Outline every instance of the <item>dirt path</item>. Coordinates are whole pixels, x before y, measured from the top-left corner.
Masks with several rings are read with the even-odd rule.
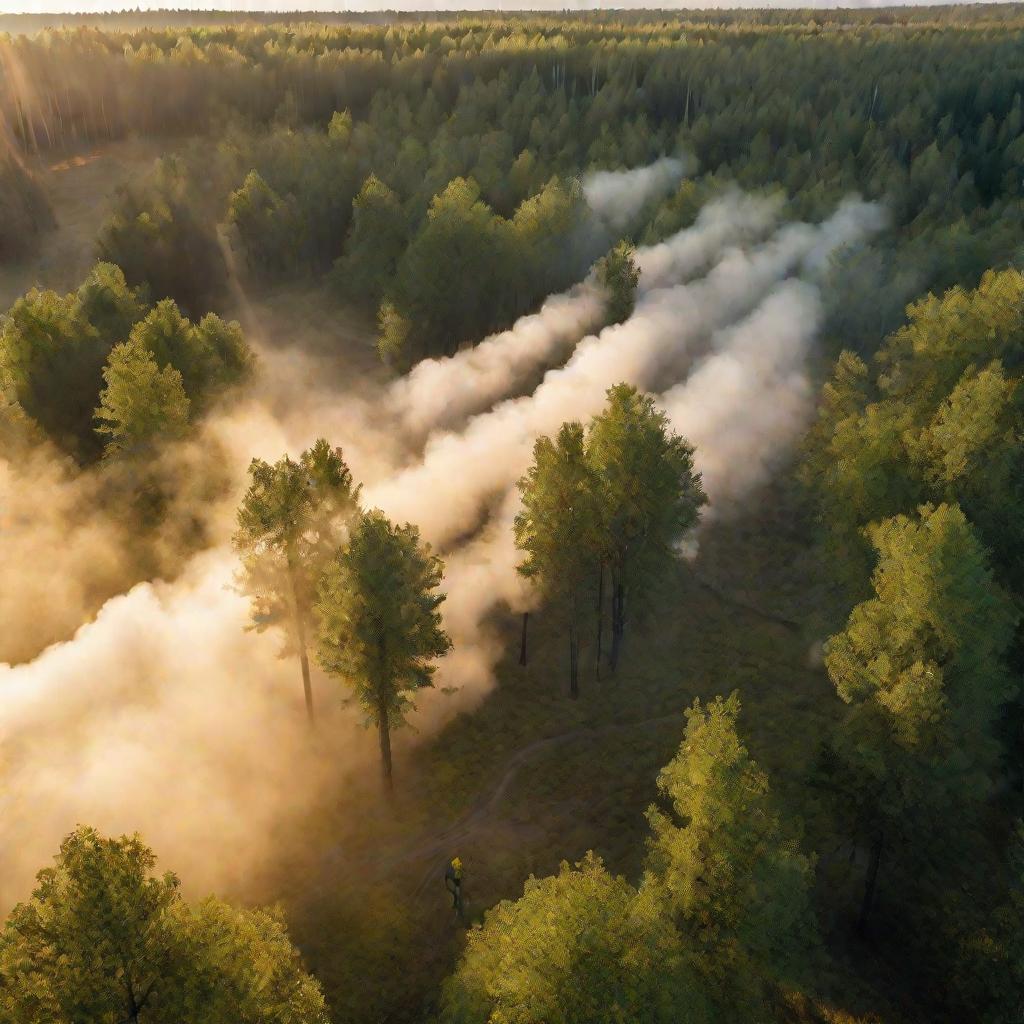
[[[495,821],[502,803],[520,770],[538,757],[563,745],[584,739],[593,739],[614,734],[651,728],[670,723],[682,724],[681,712],[635,722],[577,729],[535,741],[519,749],[508,759],[496,783],[478,796],[468,809],[452,823],[438,831],[432,830],[413,838],[389,854],[368,856],[353,874],[361,879],[360,884],[365,884],[367,876],[380,879],[407,865],[427,864],[413,891],[414,898],[421,899],[428,890],[430,883],[441,878],[451,853],[477,832]]]
[[[539,757],[561,746],[583,739],[594,739],[625,732],[654,728],[672,722],[682,724],[681,712],[630,723],[581,728],[531,742],[511,755],[494,785],[483,791],[457,819],[439,830],[431,830],[409,839],[390,852],[378,852],[363,857],[354,873],[365,881],[367,876],[381,880],[403,867],[421,863],[426,865],[413,891],[414,898],[421,900],[432,882],[441,879],[450,855],[482,829],[500,820],[500,808],[520,770]],[[799,623],[735,599],[704,579],[696,578],[697,585],[725,604],[754,617],[776,624],[792,632],[800,632]]]
[[[797,633],[801,632],[801,625],[796,621],[759,608],[729,595],[707,580],[695,575],[694,579],[700,588],[710,593],[722,603],[764,620],[781,626],[792,632]]]

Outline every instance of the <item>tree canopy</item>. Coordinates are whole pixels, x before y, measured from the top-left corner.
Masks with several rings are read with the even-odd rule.
[[[329,1019],[319,985],[305,970],[280,917],[272,911],[240,911],[211,897],[194,906],[182,898],[178,879],[170,872],[154,877],[155,857],[138,836],[109,839],[84,826],[64,838],[53,866],[40,871],[31,899],[13,908],[0,935],[0,1018],[13,1024],[65,1024],[69,1021],[128,1022],[135,1024],[179,1024],[183,1020],[202,1020],[211,1024],[325,1024]]]
[[[392,780],[391,729],[404,723],[406,713],[414,706],[415,691],[432,685],[435,660],[449,651],[452,642],[441,627],[438,608],[446,596],[438,591],[443,569],[441,560],[420,543],[418,529],[412,525],[396,526],[377,510],[363,513],[354,522],[348,542],[325,567],[320,578],[315,606],[318,621],[317,654],[323,668],[353,689],[355,698],[378,729],[384,778],[389,786]]]
[[[249,467],[249,486],[239,506],[233,544],[241,560],[240,586],[252,602],[254,628],[261,630],[273,624],[285,627],[289,647],[297,650],[302,672],[307,713],[312,722],[314,714],[306,637],[313,624],[313,604],[316,587],[327,562],[346,535],[349,522],[357,512],[360,486],[355,484],[340,448],[333,448],[321,437],[295,461],[286,455],[273,464],[254,458]]]

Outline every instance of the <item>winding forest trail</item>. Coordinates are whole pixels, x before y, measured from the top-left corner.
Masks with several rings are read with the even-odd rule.
[[[358,864],[350,865],[351,877],[359,879],[360,886],[390,877],[395,878],[400,868],[426,865],[411,890],[411,897],[421,901],[431,882],[442,878],[449,859],[459,847],[481,830],[494,824],[503,801],[519,772],[538,757],[565,745],[585,739],[591,740],[617,734],[654,728],[671,723],[682,725],[682,712],[676,712],[634,722],[580,728],[534,741],[518,749],[507,759],[496,781],[479,794],[469,807],[451,823],[439,829],[430,829],[410,838],[388,852],[378,851],[361,858]],[[342,851],[337,848],[331,852],[336,856]]]
[[[423,866],[410,890],[413,899],[421,902],[432,881],[439,884],[450,857],[480,832],[499,823],[506,829],[516,830],[514,824],[500,817],[501,806],[520,771],[538,758],[559,748],[583,740],[595,740],[618,734],[643,731],[672,723],[684,724],[680,711],[632,722],[582,727],[532,741],[513,752],[505,762],[493,784],[485,787],[455,820],[442,827],[422,831],[386,849],[364,854],[351,867],[360,884],[399,878],[403,870]],[[703,591],[711,594],[723,604],[746,616],[779,626],[791,633],[798,633],[802,627],[794,620],[752,605],[734,597],[696,574],[693,581]],[[339,847],[330,854],[336,857],[342,853]]]
[[[539,740],[519,749],[508,760],[495,786],[481,795],[457,821],[442,831],[413,844],[393,866],[412,860],[431,861],[414,891],[415,898],[421,898],[432,879],[441,878],[452,850],[482,827],[486,825],[498,809],[519,770],[540,754],[580,739],[593,739],[612,734],[654,727],[672,722],[681,723],[682,717],[679,712],[637,722],[579,729]]]

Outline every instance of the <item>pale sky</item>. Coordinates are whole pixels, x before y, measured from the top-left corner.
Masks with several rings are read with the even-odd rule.
[[[148,2],[144,0],[0,0],[0,13],[66,13],[77,12],[98,13],[111,10],[169,8],[200,10],[260,11],[307,11],[424,10],[555,10],[646,8],[675,9],[698,8],[780,8],[881,7],[916,3],[920,0],[842,0],[796,0],[784,2],[768,0],[691,0],[609,0],[515,0],[503,2],[496,0],[434,0],[353,0],[349,2],[318,2],[314,0],[207,0]],[[951,3],[957,0],[929,0],[933,3]]]

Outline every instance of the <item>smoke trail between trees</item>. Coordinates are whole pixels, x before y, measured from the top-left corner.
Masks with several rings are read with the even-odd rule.
[[[566,313],[561,365],[550,368],[532,393],[506,398],[553,356],[537,320],[495,337],[475,363],[470,352],[387,388],[359,382],[341,392],[317,373],[316,359],[279,349],[265,353],[263,379],[205,424],[181,457],[183,488],[201,471],[203,453],[219,453],[229,480],[201,509],[212,545],[173,576],[141,583],[109,601],[70,638],[19,664],[0,665],[0,768],[0,904],[25,896],[32,875],[78,821],[108,832],[140,831],[194,891],[244,889],[247,877],[273,854],[277,833],[302,819],[327,787],[375,785],[373,741],[323,677],[314,680],[321,724],[313,740],[306,730],[297,665],[279,658],[274,635],[247,633],[248,604],[231,586],[235,565],[227,541],[249,458],[296,454],[320,434],[343,447],[356,477],[366,482],[364,504],[417,524],[446,558],[444,618],[456,648],[439,666],[438,690],[424,695],[414,721],[419,734],[396,737],[400,773],[402,752],[490,690],[503,645],[490,620],[502,604],[519,611],[533,600],[517,574],[511,523],[519,504],[515,482],[528,465],[536,436],[601,411],[606,388],[623,380],[658,394],[675,428],[693,440],[711,499],[710,516],[722,516],[773,470],[802,427],[811,400],[806,361],[821,318],[816,280],[831,254],[879,227],[878,208],[850,201],[821,225],[785,225],[766,238],[779,211],[773,203],[737,196],[705,209],[691,230],[641,253],[641,292],[632,318],[573,343],[579,317]],[[65,494],[39,543],[54,546],[78,514],[62,480],[41,470],[32,474],[33,498],[41,509]],[[426,380],[432,373],[453,398],[437,403]],[[454,379],[464,371],[478,383],[461,399]],[[401,443],[410,434],[427,435],[421,456]],[[87,560],[93,543],[83,539],[70,569]],[[415,410],[389,416],[400,393]],[[109,537],[99,536],[94,551],[110,551]],[[31,509],[27,491],[20,491],[18,508]],[[463,426],[452,431],[448,406]],[[451,697],[440,686],[459,687]]]

